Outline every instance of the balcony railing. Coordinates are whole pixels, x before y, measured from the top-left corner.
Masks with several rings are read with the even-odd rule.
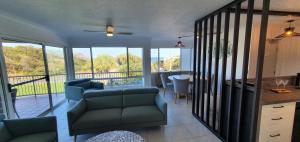
[[[89,78],[93,78],[93,80],[104,83],[106,88],[124,87],[129,86],[133,86],[142,85],[143,80],[142,71],[131,71],[129,72],[112,72],[94,73],[94,78],[92,73],[76,73],[75,76],[76,79]],[[20,96],[39,95],[48,94],[47,85],[47,83],[45,79],[41,79],[45,77],[44,75],[28,75],[26,76],[11,76],[7,79],[9,79],[9,83],[13,85],[17,90],[17,96],[20,97]],[[51,93],[56,94],[64,93],[64,83],[66,80],[66,74],[56,74],[54,75],[50,75]],[[29,83],[23,83],[29,81],[33,81]]]

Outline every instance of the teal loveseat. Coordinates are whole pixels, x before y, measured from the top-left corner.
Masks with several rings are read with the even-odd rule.
[[[167,124],[167,106],[166,102],[162,99],[157,88],[137,88],[133,89],[128,89],[100,90],[90,91],[84,94],[84,98],[80,101],[71,109],[67,113],[68,122],[70,135],[74,136],[82,134],[89,133],[102,132],[110,130],[114,130],[127,129],[139,127],[147,127],[165,125]]]
[[[50,117],[45,117],[33,118],[23,119],[3,120],[0,123],[0,142],[58,142],[57,127],[56,117],[52,116]]]
[[[66,82],[65,83],[65,91],[66,99],[69,100],[80,101],[78,100],[82,99],[84,92],[94,90],[100,90],[104,89],[104,84],[99,82],[95,82],[90,79],[77,79],[79,80],[74,80]]]

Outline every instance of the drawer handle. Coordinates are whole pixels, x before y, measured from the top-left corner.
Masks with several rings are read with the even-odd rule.
[[[280,117],[278,118],[272,118],[272,120],[280,120],[284,118]]]
[[[273,137],[279,137],[280,136],[279,132],[278,134],[274,134],[274,135],[271,134],[268,136]]]
[[[285,106],[280,105],[282,106],[274,106],[272,107],[276,109],[279,108],[283,108]]]

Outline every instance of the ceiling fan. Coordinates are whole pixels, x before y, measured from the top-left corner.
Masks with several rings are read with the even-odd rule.
[[[107,24],[106,29],[105,31],[91,30],[84,30],[84,32],[97,32],[106,34],[107,37],[113,37],[115,35],[133,35],[133,33],[129,32],[116,32],[114,26],[112,25],[108,25]]]
[[[173,47],[180,47],[178,48],[182,47],[186,47],[185,46],[181,40],[183,38],[194,37],[194,35],[183,35],[185,36],[180,36],[178,37],[178,41],[176,45]],[[199,37],[199,33],[197,33],[197,38],[196,36],[197,40]],[[214,35],[218,33],[214,32],[213,35],[214,33]],[[208,35],[210,34],[209,32]]]
[[[280,39],[288,37],[299,36],[300,36],[300,33],[299,33],[295,31],[295,27],[292,26],[292,23],[296,21],[294,19],[290,19],[290,20],[285,21],[290,25],[286,28],[284,28],[284,33],[281,34],[275,37],[275,39]]]

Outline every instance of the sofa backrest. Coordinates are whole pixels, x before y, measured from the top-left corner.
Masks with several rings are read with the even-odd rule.
[[[66,82],[65,81],[65,86],[74,86],[81,87],[85,89],[90,89],[92,87],[91,84],[91,79],[77,79],[79,80],[74,80]]]
[[[153,88],[142,88],[120,89],[116,89],[96,90],[90,90],[85,92],[83,97],[85,100],[87,104],[87,109],[90,110],[100,109],[113,108],[126,107],[133,106],[150,105],[154,105],[155,103],[155,98],[159,91],[157,88],[151,87]]]
[[[154,105],[155,103],[155,98],[159,91],[157,88],[132,88],[130,89],[124,89],[123,92],[123,107],[133,106],[148,105]]]
[[[65,82],[65,85],[73,86],[79,84],[86,82],[88,82],[92,79],[76,79],[78,80],[73,80]]]
[[[117,89],[111,90],[107,89],[109,90],[94,90],[88,91],[84,93],[84,99],[86,100],[87,104],[87,109],[90,110],[98,109],[113,108],[122,107],[122,91],[121,89]]]

